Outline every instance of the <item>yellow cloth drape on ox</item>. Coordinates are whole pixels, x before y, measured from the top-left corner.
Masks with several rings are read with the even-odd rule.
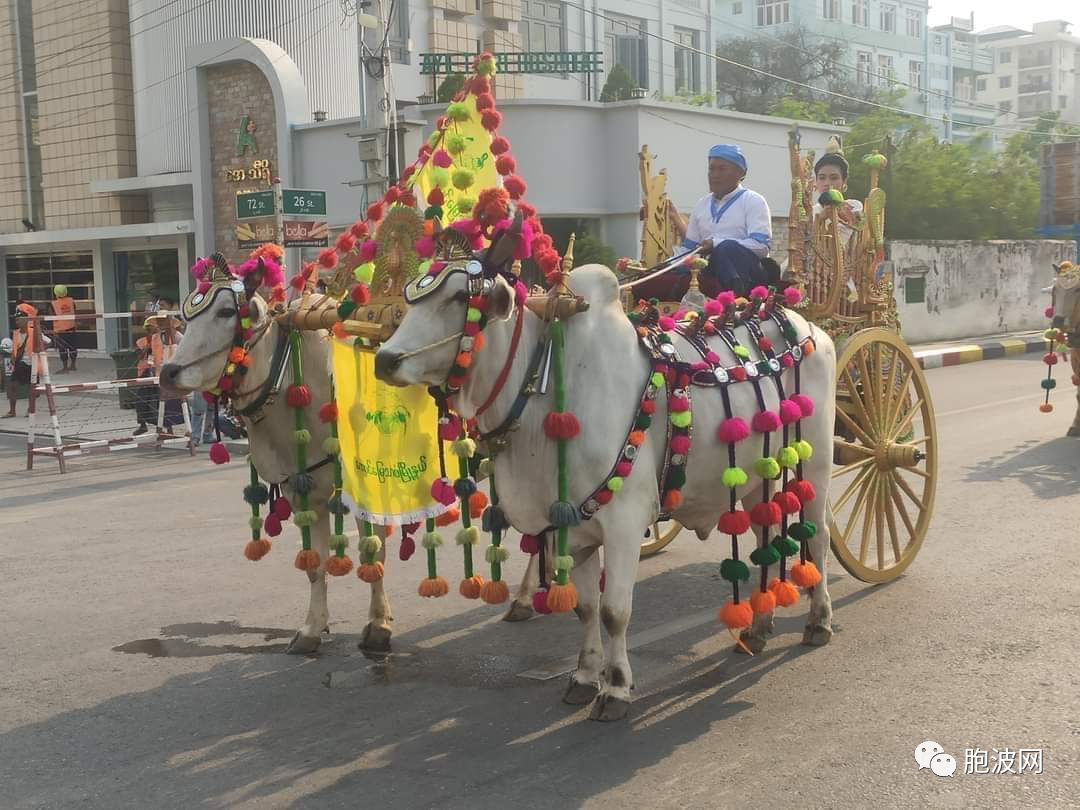
[[[359,518],[379,524],[415,522],[441,514],[447,509],[431,497],[431,485],[438,478],[437,407],[423,386],[393,387],[377,381],[374,372],[374,353],[353,348],[350,341],[333,340],[333,359],[343,482],[343,499]]]

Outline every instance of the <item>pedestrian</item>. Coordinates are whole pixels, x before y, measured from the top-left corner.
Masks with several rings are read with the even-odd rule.
[[[11,340],[11,374],[6,383],[9,411],[3,418],[11,418],[16,416],[16,398],[19,387],[30,383],[35,368],[34,355],[34,344],[35,324],[32,319],[36,314],[36,308],[21,299],[16,306],[15,328]],[[37,364],[39,376],[41,374],[40,360]],[[49,340],[43,336],[42,341]]]
[[[14,347],[12,338],[4,337],[0,342],[0,380],[0,385],[6,393],[9,405],[9,412],[1,418],[7,418],[14,417],[18,385],[13,378],[14,368]]]
[[[147,333],[136,341],[135,345],[138,352],[137,377],[141,379],[156,377],[165,361],[166,346],[171,346],[176,339],[180,325],[179,321],[171,315],[147,317],[145,324]],[[161,391],[157,385],[139,387],[135,405],[138,426],[132,435],[141,435],[147,432],[151,423],[156,425]],[[162,427],[166,430],[183,422],[181,400],[166,400],[164,418]],[[175,303],[167,296],[162,295],[156,300],[154,312],[170,312]]]
[[[202,392],[197,391],[190,394],[188,398],[189,409],[191,416],[191,426],[193,442],[196,446],[204,443],[209,444],[215,441],[213,417],[206,399]]]
[[[53,338],[63,366],[58,373],[76,372],[77,348],[73,345],[71,332],[75,329],[75,305],[65,284],[58,284],[53,287],[54,299],[50,304],[53,314],[59,318],[53,322]]]

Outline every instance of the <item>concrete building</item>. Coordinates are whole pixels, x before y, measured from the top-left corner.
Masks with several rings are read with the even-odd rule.
[[[1028,123],[1045,113],[1058,112],[1063,120],[1080,122],[1080,38],[1070,33],[1070,23],[1060,20],[1036,23],[1031,32],[1007,26],[984,30],[977,35],[979,43],[993,51],[994,73],[977,80],[976,90],[977,100],[999,107],[1005,115],[1005,123]]]

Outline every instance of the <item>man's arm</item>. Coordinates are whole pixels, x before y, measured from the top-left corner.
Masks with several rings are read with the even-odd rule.
[[[684,248],[691,249],[698,246],[702,239],[702,235],[698,219],[695,215],[697,211],[697,205],[695,205],[690,214],[685,228],[683,232],[684,239],[682,245]]]
[[[746,225],[748,234],[747,238],[734,240],[754,253],[761,258],[768,256],[771,244],[772,233],[771,214],[767,202],[763,196],[755,193],[747,196],[745,211]]]

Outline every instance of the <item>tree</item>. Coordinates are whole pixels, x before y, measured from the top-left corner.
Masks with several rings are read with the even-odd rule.
[[[448,76],[441,82],[437,90],[437,101],[441,104],[449,104],[457,94],[464,89],[465,78],[464,74],[455,73]]]
[[[627,100],[631,98],[636,88],[636,84],[624,66],[617,63],[610,72],[600,96],[600,102],[610,102]]]
[[[574,251],[574,266],[581,266],[587,264],[601,264],[613,269],[617,260],[615,251],[597,236],[586,231],[575,238]]]
[[[777,100],[769,110],[770,115],[804,121],[811,121],[823,123],[831,123],[833,119],[826,102],[818,101],[803,101],[788,97]]]

